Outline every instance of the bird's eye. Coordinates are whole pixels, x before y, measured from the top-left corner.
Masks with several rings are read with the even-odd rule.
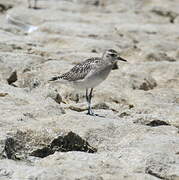
[[[117,54],[111,54],[112,57],[117,57]]]

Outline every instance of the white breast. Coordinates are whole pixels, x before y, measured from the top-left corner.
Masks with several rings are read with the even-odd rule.
[[[81,80],[74,82],[74,86],[76,86],[76,88],[82,89],[89,88],[93,88],[95,87],[105,80],[109,74],[112,68],[112,65],[110,65],[103,68],[97,69],[92,70],[83,80]]]

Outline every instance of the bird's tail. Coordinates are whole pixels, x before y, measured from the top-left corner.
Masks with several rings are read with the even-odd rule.
[[[36,26],[34,26],[26,23],[15,18],[14,18],[7,14],[6,17],[6,19],[8,23],[16,26],[20,28],[21,29],[22,29],[28,33],[31,33],[37,30],[39,28]]]

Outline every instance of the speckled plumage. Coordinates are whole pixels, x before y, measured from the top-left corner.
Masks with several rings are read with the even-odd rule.
[[[94,58],[91,58],[87,59],[84,61],[80,63],[79,63],[76,65],[69,71],[65,73],[60,76],[54,77],[53,81],[54,80],[63,79],[63,80],[72,81],[76,81],[84,79],[87,74],[93,69],[97,69],[97,67],[101,65],[102,63],[103,65],[103,62],[101,58],[97,58],[98,57]]]
[[[117,60],[126,61],[118,55],[118,54],[115,50],[112,49],[106,50],[101,58],[97,57],[90,58],[76,65],[69,71],[59,76],[54,77],[49,81],[54,81],[58,80],[63,83],[65,82],[70,83],[75,87],[78,89],[86,89],[86,97],[88,104],[88,114],[93,115],[94,115],[91,108],[91,100],[93,88],[95,87],[105,80],[109,74],[113,66],[117,61]],[[89,95],[88,93],[88,89],[91,89]]]

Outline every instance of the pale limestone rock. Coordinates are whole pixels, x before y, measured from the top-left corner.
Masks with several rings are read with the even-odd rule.
[[[70,180],[75,179],[86,180],[90,179],[119,180],[149,180],[166,179],[177,180],[179,176],[179,136],[178,132],[179,122],[179,45],[178,40],[179,18],[179,11],[178,0],[150,0],[129,0],[94,1],[70,0],[57,0],[39,1],[38,5],[41,9],[36,10],[27,8],[27,1],[21,0],[3,0],[0,4],[4,4],[4,8],[12,5],[11,9],[6,8],[0,15],[0,129],[0,180],[60,180]],[[108,78],[99,86],[95,88],[92,102],[95,112],[101,116],[98,117],[86,116],[86,108],[85,91],[77,91],[68,86],[57,83],[49,83],[48,80],[67,71],[75,65],[87,58],[99,56],[108,48],[113,48],[120,52],[121,57],[127,59],[128,63],[118,63],[118,69],[112,71]],[[51,139],[70,131],[72,131],[88,141],[90,145],[97,148],[97,153],[92,154],[81,152],[58,152],[42,159],[27,155],[31,148],[39,148],[50,143]],[[28,143],[24,150],[25,157],[23,161],[17,161],[6,159],[2,156],[5,140],[18,131],[24,132],[21,143]],[[6,14],[25,23],[39,28],[35,32],[29,33],[23,29],[8,23],[6,19]],[[7,80],[11,73],[16,70],[18,79],[13,85],[8,85]]]

